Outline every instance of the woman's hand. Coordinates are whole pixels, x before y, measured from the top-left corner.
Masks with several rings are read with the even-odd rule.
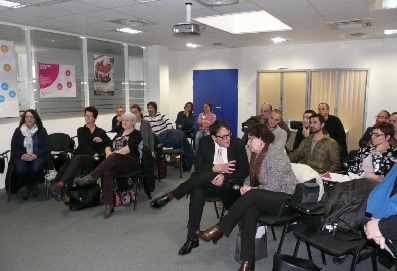
[[[243,185],[240,189],[240,191],[241,195],[242,195],[249,191],[250,189],[251,191],[251,187],[247,185]]]
[[[376,147],[374,151],[379,151],[381,153],[385,152],[390,146],[389,142],[388,141],[384,141],[384,142],[380,144],[377,146]]]
[[[367,178],[369,178],[377,181],[380,182],[384,179],[384,175],[376,175],[375,173],[371,172],[364,172],[362,175],[362,177]]]
[[[182,128],[182,125],[178,125],[177,128],[180,129]]]
[[[93,140],[93,142],[97,143],[101,143],[102,141],[103,140],[99,137],[94,137]]]
[[[218,174],[211,182],[213,185],[220,186],[223,184],[224,180],[224,175],[222,174]]]
[[[36,159],[37,157],[35,154],[31,153],[27,153],[23,155],[21,159],[25,161],[32,161]]]
[[[112,152],[110,148],[108,147],[106,148],[105,149],[105,154],[106,158],[112,154]]]

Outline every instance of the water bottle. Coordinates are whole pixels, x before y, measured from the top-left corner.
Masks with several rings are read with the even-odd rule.
[[[286,122],[287,125],[290,129],[290,125],[291,119],[289,117],[287,117]]]

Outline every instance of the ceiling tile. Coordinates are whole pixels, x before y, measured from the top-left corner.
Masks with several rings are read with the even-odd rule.
[[[69,2],[64,2],[55,4],[51,4],[49,7],[62,10],[67,12],[76,13],[80,13],[93,11],[103,9],[105,9],[94,5],[89,4],[80,2],[81,1],[67,1]],[[91,3],[93,2],[92,0]]]
[[[98,22],[102,22],[103,20],[95,18],[82,15],[78,14],[76,14],[72,15],[64,16],[57,18],[57,20],[68,23],[72,23],[76,25],[90,24]]]
[[[90,12],[82,13],[80,15],[94,18],[107,21],[112,20],[128,18],[128,17],[126,14],[110,10],[97,10],[99,11],[94,11]]]

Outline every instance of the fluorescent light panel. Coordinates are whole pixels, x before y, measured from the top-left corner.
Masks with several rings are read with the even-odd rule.
[[[384,34],[386,35],[390,35],[397,34],[397,30],[384,30]]]
[[[397,0],[383,0],[382,3],[383,9],[392,9],[397,8]]]
[[[118,29],[117,30],[117,31],[130,34],[135,34],[142,33],[142,31],[136,30],[129,28],[120,28]]]
[[[201,47],[201,45],[192,43],[187,43],[186,46],[192,48],[196,48]]]
[[[18,8],[25,7],[26,5],[15,2],[9,1],[0,1],[0,6],[2,6],[10,8]]]
[[[271,38],[274,43],[277,43],[286,42],[287,40],[283,38],[279,37],[274,37],[276,38]]]
[[[199,22],[224,31],[234,34],[254,33],[263,32],[268,32],[281,31],[292,30],[292,28],[285,24],[275,17],[263,10],[259,11],[249,12],[221,15],[204,17],[195,18],[194,20]]]

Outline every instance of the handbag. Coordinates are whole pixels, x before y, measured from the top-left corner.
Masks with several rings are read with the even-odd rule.
[[[77,186],[70,188],[69,192],[69,196],[70,200],[69,207],[70,211],[74,211],[79,210],[90,207],[96,206],[100,204],[100,198],[101,190],[98,184],[96,183],[92,183],[94,184],[89,184],[82,186]]]
[[[120,192],[116,190],[113,194],[113,205],[116,207],[118,207],[122,205],[127,206],[131,205],[130,204],[135,202],[135,194],[132,189],[127,189],[126,191]]]
[[[257,229],[255,239],[255,261],[260,259],[265,258],[268,256],[267,245],[267,234],[266,227],[261,225],[261,226],[257,227]],[[240,231],[237,235],[236,243],[235,256],[235,260],[240,263],[242,263],[242,260],[240,259],[241,249],[241,233]]]
[[[320,188],[318,184],[316,183],[316,179],[313,179],[306,182],[297,184],[295,188],[295,190],[292,196],[292,201],[301,204],[314,203],[318,202],[319,192],[320,194]]]

